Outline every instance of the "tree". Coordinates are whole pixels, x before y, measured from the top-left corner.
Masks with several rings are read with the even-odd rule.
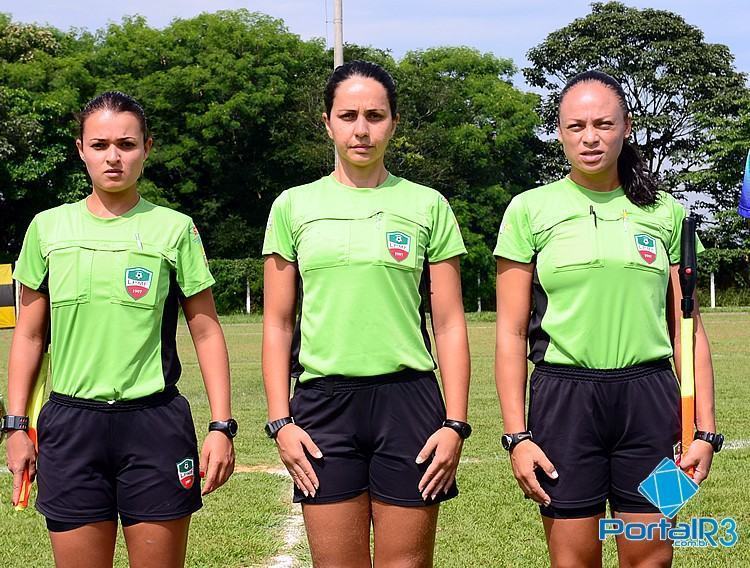
[[[732,121],[740,112],[739,102],[746,92],[744,75],[735,70],[732,54],[725,45],[706,43],[701,30],[687,23],[679,15],[663,10],[629,8],[619,2],[593,3],[591,13],[552,33],[540,44],[527,53],[532,66],[523,70],[528,83],[549,92],[541,109],[546,130],[551,133],[556,128],[559,94],[565,82],[576,73],[591,69],[601,69],[619,80],[625,89],[634,120],[633,138],[653,172],[662,180],[665,188],[673,192],[702,191],[707,193],[713,207],[725,202],[725,187],[696,184],[696,172],[711,169],[715,156],[715,122]]]

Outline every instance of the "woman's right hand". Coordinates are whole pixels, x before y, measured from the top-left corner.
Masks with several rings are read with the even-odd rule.
[[[288,424],[279,430],[276,437],[276,442],[280,457],[290,474],[295,484],[307,498],[308,495],[314,497],[319,487],[319,481],[308,459],[306,452],[318,459],[323,457],[322,453],[305,431],[295,424]]]
[[[20,430],[8,432],[6,441],[7,451],[7,465],[9,470],[13,475],[13,489],[12,502],[13,506],[17,506],[20,496],[24,471],[28,470],[30,483],[34,481],[36,473],[36,451],[34,446],[26,431]]]
[[[536,477],[535,470],[540,467],[550,479],[557,479],[558,475],[553,465],[539,446],[531,440],[526,440],[519,443],[511,452],[511,462],[514,475],[520,487],[526,496],[541,505],[549,506],[551,502],[549,495],[543,490]]]

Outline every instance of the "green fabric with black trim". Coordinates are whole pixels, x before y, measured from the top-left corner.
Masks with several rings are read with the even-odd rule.
[[[173,349],[174,330],[163,330],[165,307],[172,278],[186,298],[211,286],[214,282],[209,270],[198,232],[189,216],[153,204],[141,198],[135,207],[121,217],[99,218],[90,213],[84,200],[45,211],[35,217],[28,228],[14,275],[15,279],[29,288],[39,290],[48,277],[52,328],[52,387],[55,392],[81,398],[100,400],[130,400],[162,391],[165,387],[166,368],[175,366],[176,353],[163,354],[165,348]],[[163,336],[170,342],[168,347],[162,344]]]
[[[494,255],[523,263],[535,262],[540,286],[547,300],[546,310],[541,314],[541,332],[549,336],[549,345],[540,347],[530,331],[532,361],[535,354],[547,363],[602,369],[617,368],[670,357],[672,353],[666,318],[667,289],[670,264],[679,264],[681,231],[685,210],[671,195],[661,191],[655,206],[642,208],[630,203],[621,187],[608,192],[590,191],[565,178],[554,183],[527,191],[514,197],[504,214]],[[700,253],[704,248],[699,240],[696,248]]]
[[[377,188],[353,188],[340,183],[331,175],[310,184],[286,190],[277,198],[271,209],[262,253],[266,255],[274,253],[291,262],[297,262],[303,283],[304,298],[302,308],[299,362],[305,368],[299,379],[303,382],[320,376],[341,375],[352,377],[381,375],[405,369],[432,370],[435,365],[422,337],[419,287],[425,256],[433,263],[464,254],[466,250],[454,215],[446,199],[436,191],[391,175]]]

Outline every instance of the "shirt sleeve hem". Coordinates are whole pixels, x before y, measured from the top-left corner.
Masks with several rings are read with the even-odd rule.
[[[270,248],[268,249],[263,249],[262,254],[263,256],[267,256],[273,254],[277,254],[289,262],[296,262],[296,258],[293,256],[283,252],[277,249]]]
[[[532,262],[533,256],[529,256],[510,252],[506,251],[497,251],[497,250],[492,253],[497,258],[504,258],[516,262],[528,264]]]
[[[212,277],[201,283],[186,289],[181,287],[182,292],[186,298],[193,296],[209,288],[215,284],[215,279]]]
[[[441,262],[448,259],[460,256],[464,256],[468,253],[464,246],[459,248],[453,249],[445,253],[432,257],[428,253],[427,259],[430,264]]]
[[[12,276],[14,280],[15,280],[26,287],[38,291],[44,281],[44,276],[35,284],[32,283],[33,281],[22,274],[18,274],[14,272]]]

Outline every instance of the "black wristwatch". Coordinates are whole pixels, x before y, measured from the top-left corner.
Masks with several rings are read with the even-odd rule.
[[[694,440],[701,440],[707,442],[712,446],[715,453],[720,452],[723,446],[724,440],[724,436],[720,433],[716,433],[697,430],[694,435]]]
[[[29,421],[29,416],[8,415],[4,415],[0,424],[0,429],[4,433],[9,431],[20,430],[28,431]]]
[[[274,439],[277,437],[279,431],[285,426],[289,424],[294,424],[294,419],[290,416],[267,422],[265,426],[265,433],[269,438]]]
[[[238,430],[238,423],[232,418],[227,419],[229,420],[223,421],[214,421],[210,422],[208,428],[209,432],[214,431],[219,431],[226,435],[230,440],[235,438],[237,434]]]
[[[521,442],[527,440],[533,440],[532,431],[523,431],[525,432],[511,433],[506,433],[501,437],[501,441],[503,448],[510,452]]]
[[[463,440],[467,439],[472,434],[472,428],[469,423],[456,420],[447,419],[443,421],[442,427],[446,427],[451,429],[455,431],[460,437]]]

